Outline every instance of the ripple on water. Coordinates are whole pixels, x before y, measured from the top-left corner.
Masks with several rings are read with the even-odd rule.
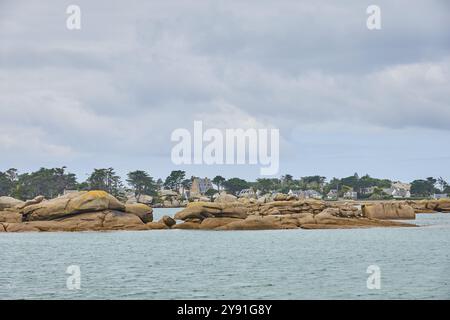
[[[321,299],[388,299],[422,298],[427,299],[450,299],[450,215],[446,214],[418,215],[416,223],[424,226],[419,228],[407,228],[336,230],[292,230],[209,232],[170,230],[139,232],[32,233],[0,234],[0,299],[102,299],[106,298],[129,299]],[[80,292],[66,289],[66,268],[70,265],[80,265],[82,278]],[[377,264],[381,269],[381,290],[368,290],[366,286],[368,265]],[[155,209],[155,218],[167,214],[172,215],[177,209]]]

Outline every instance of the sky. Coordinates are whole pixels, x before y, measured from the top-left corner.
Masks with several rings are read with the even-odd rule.
[[[43,0],[39,1],[0,0],[0,172],[13,167],[25,172],[45,167],[66,167],[83,181],[94,168],[114,167],[120,176],[137,169],[148,171],[154,178],[165,177],[173,170],[186,170],[187,175],[237,177],[253,180],[260,177],[260,165],[175,165],[171,160],[171,133],[178,128],[193,129],[194,121],[201,120],[207,128],[277,128],[280,133],[280,175],[289,174],[297,177],[320,174],[329,178],[349,176],[355,173],[406,181],[433,176],[450,180],[450,4],[446,0],[384,1],[369,2],[358,0],[328,1],[208,1],[204,0],[134,1]],[[81,30],[70,30],[66,28],[67,6],[77,4],[81,10]],[[381,8],[381,30],[368,30],[366,8],[373,3]]]

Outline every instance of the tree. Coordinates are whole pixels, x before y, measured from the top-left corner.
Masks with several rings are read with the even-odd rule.
[[[435,187],[436,179],[430,177],[425,180],[414,180],[411,184],[411,194],[418,196],[427,197],[434,193],[435,193],[436,189]]]
[[[184,196],[186,188],[188,191],[192,186],[192,184],[193,178],[190,179],[184,179],[181,183],[181,184],[183,191],[183,196]]]
[[[43,195],[47,198],[53,198],[64,193],[63,192],[68,189],[76,189],[78,185],[74,174],[65,172],[66,167],[59,168],[41,168],[37,171],[18,175],[15,189],[12,195],[20,199],[31,199],[39,195]]]
[[[311,189],[320,192],[323,190],[324,182],[325,184],[326,177],[316,175],[314,176],[309,176],[301,177],[299,184],[300,188],[300,189],[305,190]]]
[[[278,187],[277,179],[262,178],[258,178],[255,185],[255,188],[261,191],[262,194],[265,194],[276,190]]]
[[[220,189],[223,184],[226,180],[225,178],[219,175],[213,178],[212,183],[217,186],[217,191],[220,192]]]
[[[185,179],[185,171],[177,170],[176,171],[172,171],[168,177],[166,179],[164,183],[164,187],[178,192],[179,189],[183,180]]]
[[[242,179],[238,178],[233,178],[226,180],[223,184],[226,190],[232,194],[235,195],[237,195],[241,190],[246,189],[249,187],[249,183],[246,181]]]
[[[158,178],[156,182],[156,184],[157,190],[161,190],[164,184],[161,178]]]
[[[370,196],[369,199],[372,200],[380,200],[392,198],[392,196],[385,193],[381,187],[375,187],[373,192]]]
[[[340,193],[339,191],[339,196],[343,196],[345,193],[353,191],[353,188],[349,186],[345,185],[344,184],[341,188]]]
[[[210,200],[213,201],[213,196],[218,193],[218,191],[213,189],[208,189],[205,193],[206,196],[210,197]]]
[[[283,184],[289,184],[293,182],[293,176],[289,174],[287,174],[281,177],[281,179]]]
[[[11,168],[4,172],[0,172],[0,196],[11,196],[13,193],[16,186],[18,176],[17,169]]]
[[[156,187],[155,183],[153,179],[147,172],[141,170],[138,170],[127,173],[127,177],[128,175],[127,183],[133,188],[136,198],[143,194],[152,195],[152,196],[156,195]]]
[[[122,184],[120,177],[116,174],[113,168],[108,168],[106,169],[94,169],[90,176],[87,180],[89,186],[89,190],[103,190],[115,196],[119,195]]]
[[[444,192],[449,185],[448,184],[442,177],[439,177],[437,180],[437,185],[439,185],[439,188],[441,192]]]

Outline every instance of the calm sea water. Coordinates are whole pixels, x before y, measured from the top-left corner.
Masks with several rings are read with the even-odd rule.
[[[156,230],[145,232],[23,233],[0,233],[0,299],[259,299],[405,299],[409,298],[438,299],[450,299],[450,214],[434,214],[430,215],[418,215],[417,223],[424,226],[419,228],[333,230],[233,231],[229,232],[174,230]],[[69,265],[78,265],[81,271],[81,290],[69,290],[66,286],[67,277],[66,270]],[[368,276],[366,272],[369,265],[378,265],[381,271],[381,289],[368,290],[366,283]],[[155,219],[164,214],[173,214],[177,209],[156,209]]]

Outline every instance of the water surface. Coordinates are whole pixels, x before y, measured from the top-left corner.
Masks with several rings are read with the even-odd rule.
[[[434,299],[450,299],[450,214],[420,214],[415,222],[424,227],[414,228],[386,228],[342,230],[300,230],[240,231],[219,232],[215,231],[175,230],[58,233],[0,233],[0,299],[241,299],[405,299],[409,298]],[[81,272],[81,290],[67,290],[65,269],[70,265],[79,265]],[[369,290],[366,285],[368,275],[366,271],[369,265],[378,265],[381,270],[381,289]],[[178,209],[155,209],[155,220],[164,214],[173,214]]]

